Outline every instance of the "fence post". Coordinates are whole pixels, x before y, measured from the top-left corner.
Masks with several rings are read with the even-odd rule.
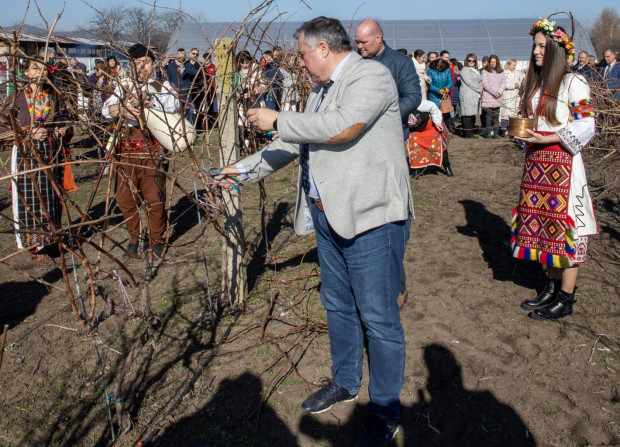
[[[227,297],[230,305],[241,305],[247,290],[246,275],[246,269],[243,260],[245,252],[245,245],[242,221],[242,212],[241,193],[222,189],[225,206],[225,220],[224,227],[226,234],[223,239],[222,254],[222,274],[221,283],[222,297]],[[215,57],[220,81],[219,88],[220,92],[218,104],[219,111],[220,166],[226,166],[236,161],[239,157],[238,134],[238,113],[232,85],[235,68],[234,63],[235,48],[231,38],[223,38],[218,41],[215,50]]]

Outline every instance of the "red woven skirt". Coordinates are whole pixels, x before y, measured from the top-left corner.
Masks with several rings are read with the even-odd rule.
[[[574,222],[568,214],[568,206],[570,190],[572,166],[572,156],[559,145],[530,145],[526,153],[524,170],[520,190],[519,205],[513,210],[511,240],[514,257],[527,260],[535,260],[543,264],[555,267],[566,268],[573,265],[575,257]],[[539,132],[544,135],[550,132]]]
[[[438,166],[442,166],[442,155],[447,146],[445,138],[429,118],[427,125],[421,130],[410,133],[408,141],[409,151],[409,161],[411,168],[415,169],[425,167],[431,165]]]

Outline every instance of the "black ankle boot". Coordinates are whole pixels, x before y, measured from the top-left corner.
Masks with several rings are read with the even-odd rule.
[[[447,177],[453,177],[454,175],[452,170],[451,169],[450,165],[445,165],[444,168],[445,173]]]
[[[521,307],[525,310],[534,310],[545,306],[551,303],[555,298],[557,294],[561,288],[561,279],[557,280],[547,277],[546,283],[544,288],[539,295],[532,299],[522,302]]]
[[[556,320],[572,314],[572,307],[576,300],[574,298],[577,288],[576,286],[572,294],[561,290],[558,292],[554,301],[545,307],[537,309],[530,314],[531,318],[538,320]]]

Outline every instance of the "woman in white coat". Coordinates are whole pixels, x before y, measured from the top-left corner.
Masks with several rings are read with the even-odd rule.
[[[427,83],[431,83],[431,79],[427,76],[426,69],[426,62],[427,58],[425,53],[422,49],[417,49],[413,54],[413,62],[420,81],[421,90],[422,94],[422,99],[425,100],[427,99]]]
[[[519,93],[524,77],[524,72],[515,70],[517,63],[515,59],[509,59],[505,65],[505,74],[506,82],[503,97],[503,103],[500,109],[500,118],[502,122],[502,129],[507,129],[507,122],[509,118],[518,116],[520,105],[520,97]]]

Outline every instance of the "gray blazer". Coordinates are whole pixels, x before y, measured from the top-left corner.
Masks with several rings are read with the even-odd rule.
[[[346,239],[350,239],[359,234],[387,223],[406,219],[413,211],[407,163],[403,148],[401,123],[396,86],[388,69],[376,61],[362,59],[358,54],[352,53],[315,114],[314,110],[323,86],[316,85],[309,97],[304,113],[281,112],[278,117],[278,130],[280,138],[262,150],[241,161],[251,179],[257,181],[298,158],[300,143],[309,143],[309,160],[313,175],[329,224],[337,234]],[[298,191],[295,215],[295,231],[300,234],[310,233],[313,229],[305,195],[298,180]],[[361,130],[359,136],[351,138]]]

